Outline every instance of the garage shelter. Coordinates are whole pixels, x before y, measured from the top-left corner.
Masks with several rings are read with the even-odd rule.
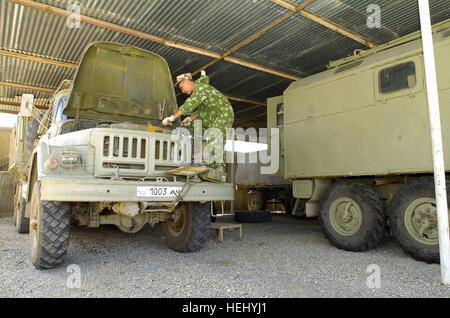
[[[0,0],[0,112],[17,114],[23,93],[35,94],[35,105],[45,110],[47,101],[62,80],[73,78],[83,51],[88,44],[95,41],[112,41],[136,46],[157,53],[166,59],[174,78],[180,73],[193,72],[194,78],[203,68],[211,78],[211,84],[227,95],[234,107],[237,126],[265,126],[266,117],[265,106],[266,98],[282,94],[291,82],[325,70],[330,61],[353,55],[356,50],[367,50],[419,30],[420,26],[417,2],[408,0],[378,0],[374,8],[372,0],[203,0],[155,1],[83,0],[74,5],[72,0],[33,1],[29,0]],[[431,0],[430,4],[433,25],[450,17],[450,7],[447,0]],[[184,100],[179,95],[179,104]]]

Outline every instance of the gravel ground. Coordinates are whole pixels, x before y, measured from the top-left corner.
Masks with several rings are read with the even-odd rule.
[[[42,271],[36,270],[29,261],[29,236],[15,233],[10,216],[0,218],[0,297],[312,297],[450,297],[450,288],[440,285],[440,267],[436,264],[430,265],[416,261],[407,255],[393,242],[387,238],[376,248],[364,253],[356,253],[339,250],[330,245],[323,235],[317,220],[299,220],[287,215],[274,215],[271,224],[243,224],[243,241],[238,241],[238,231],[225,230],[223,243],[218,242],[216,234],[211,231],[211,236],[205,247],[199,252],[190,254],[180,254],[168,249],[162,240],[160,228],[147,226],[138,234],[125,234],[114,228],[107,226],[95,229],[73,227],[67,260],[60,268]],[[77,264],[81,270],[81,288],[71,289],[65,286],[69,275],[66,271],[69,264]],[[370,274],[365,271],[370,264],[377,264],[381,271],[381,288],[369,289],[365,283]],[[219,217],[217,222],[230,222],[231,217]]]

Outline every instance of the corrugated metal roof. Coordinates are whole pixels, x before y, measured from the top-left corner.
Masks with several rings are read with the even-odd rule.
[[[36,106],[47,106],[42,100],[47,100],[51,95],[50,93],[35,91],[26,89],[10,87],[0,86],[0,106],[3,102],[20,104],[21,101],[20,96],[23,94],[33,94],[35,100],[40,101],[36,103],[35,102]]]
[[[356,49],[365,47],[361,44],[299,15],[295,15],[279,26],[269,31],[265,35],[245,46],[233,55],[242,59],[249,60],[256,63],[264,63],[278,69],[296,74],[303,77],[323,70],[329,61],[352,53]]]
[[[3,81],[37,86],[53,88],[57,87],[61,81],[60,78],[69,78],[73,77],[75,70],[63,67],[54,66],[47,64],[43,64],[38,62],[30,61],[18,58],[13,58],[4,56],[0,56],[0,67],[1,65],[0,81]]]
[[[309,6],[308,9],[331,21],[348,29],[378,44],[382,44],[418,30],[420,22],[417,1],[407,0],[379,0],[375,1],[371,0],[323,0],[321,1],[316,1]],[[430,0],[430,7],[433,23],[437,23],[450,17],[450,2],[447,0]],[[368,6],[374,3],[380,7],[381,28],[367,28]]]
[[[163,1],[131,0],[126,1],[118,0],[95,1],[89,0],[78,1],[81,8],[81,13],[86,15],[172,40],[219,52],[224,52],[259,30],[264,23],[275,20],[288,11],[287,10],[269,1],[263,0],[191,0]],[[39,1],[65,9],[74,1],[66,0],[58,1],[50,0]],[[113,40],[121,40],[119,36]]]
[[[82,0],[76,2],[80,5],[82,14],[182,43],[217,52],[223,53],[250,36],[288,13],[287,9],[268,0],[180,0],[174,1],[126,0]],[[161,55],[167,60],[173,75],[196,70],[213,59],[208,57],[165,46],[136,37],[83,23],[80,29],[67,28],[65,18],[0,0],[0,49],[40,55],[67,62],[78,63],[84,49],[90,42],[102,40],[124,43],[147,49]],[[296,14],[237,51],[231,56],[299,76],[307,76],[324,70],[329,61],[351,55],[355,49],[366,48],[361,44],[304,17]],[[410,0],[315,0],[307,9],[350,30],[375,43],[382,43],[420,29],[417,2]],[[226,94],[263,101],[268,97],[280,95],[292,80],[222,61],[207,69],[212,84]],[[74,71],[66,68],[2,56],[0,60],[0,80],[55,89],[61,80],[73,77]],[[450,18],[449,0],[430,0],[433,24]],[[378,29],[368,29],[366,23],[368,5],[375,2],[380,5],[382,27]],[[11,99],[28,91],[18,88],[0,87],[0,100]],[[38,2],[66,9],[73,0],[42,0]],[[262,115],[261,109],[252,107],[249,111],[238,113],[249,118]],[[233,102],[236,112],[252,105]],[[32,92],[39,97],[49,97],[50,93]],[[307,0],[292,0],[297,4],[303,4]]]

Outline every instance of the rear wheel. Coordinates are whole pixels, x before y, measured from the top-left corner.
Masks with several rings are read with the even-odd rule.
[[[21,191],[21,186],[22,185],[18,184],[16,189],[14,210],[14,224],[17,232],[21,234],[24,234],[29,233],[29,218],[25,217],[25,213],[26,203],[25,199],[23,199]]]
[[[402,186],[395,194],[391,204],[389,216],[392,234],[404,250],[416,259],[430,263],[439,263],[439,246],[437,222],[437,215],[434,185],[434,179],[431,177],[418,178]],[[447,196],[450,196],[450,183],[447,183]]]
[[[321,205],[320,214],[321,225],[327,239],[335,246],[341,249],[352,251],[364,251],[374,247],[381,241],[385,228],[385,217],[382,200],[378,193],[373,190],[370,186],[360,183],[352,181],[339,181],[332,186],[324,197]]]
[[[251,192],[247,194],[248,211],[255,211],[262,210],[264,207],[264,199],[262,193],[258,191],[251,191]]]
[[[34,266],[38,269],[47,269],[55,267],[63,262],[67,253],[70,229],[70,204],[63,202],[41,201],[40,196],[40,183],[36,182],[33,186],[31,199],[29,203],[30,213],[30,234],[31,260]]]
[[[185,203],[178,206],[174,212],[172,220],[162,223],[162,229],[167,245],[172,249],[178,252],[194,252],[200,250],[206,242],[209,236],[211,220],[210,207],[208,203],[203,204],[197,203]]]

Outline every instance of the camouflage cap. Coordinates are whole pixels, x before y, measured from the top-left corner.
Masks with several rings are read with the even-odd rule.
[[[176,86],[181,82],[184,80],[189,79],[187,80],[192,80],[193,78],[192,79],[192,74],[190,73],[184,73],[186,74],[182,74],[178,76],[177,75],[176,81],[177,82],[173,85]]]

